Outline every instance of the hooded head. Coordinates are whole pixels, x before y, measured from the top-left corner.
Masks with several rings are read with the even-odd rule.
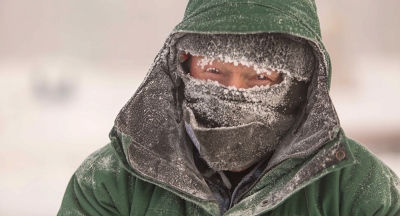
[[[185,85],[179,69],[180,62],[179,58],[180,54],[177,44],[189,34],[210,35],[278,34],[301,40],[312,48],[315,57],[314,70],[308,85],[305,102],[300,111],[298,117],[282,138],[266,169],[273,167],[285,160],[309,156],[326,143],[336,137],[339,130],[339,121],[328,93],[331,68],[329,58],[321,40],[319,23],[314,0],[255,0],[251,1],[233,0],[190,0],[183,19],[174,29],[156,58],[145,79],[134,95],[120,112],[115,122],[115,126],[110,137],[115,140],[122,140],[120,145],[114,145],[125,166],[139,177],[165,188],[173,188],[181,192],[183,196],[194,197],[204,200],[211,200],[215,199],[204,181],[200,176],[193,161],[191,141],[185,136],[186,130],[182,106],[185,101]]]
[[[303,41],[290,39],[285,35],[263,34],[225,35],[187,34],[180,39],[176,46],[183,55],[191,54],[192,58],[187,60],[188,67],[189,71],[181,71],[180,75],[185,84],[185,100],[182,108],[186,110],[185,121],[195,134],[198,142],[197,146],[201,156],[214,170],[242,170],[261,160],[274,151],[283,136],[296,120],[296,111],[305,99],[307,91],[307,85],[311,78],[314,67],[314,55],[311,47]],[[223,142],[216,137],[225,137]],[[234,134],[239,132],[240,136]]]

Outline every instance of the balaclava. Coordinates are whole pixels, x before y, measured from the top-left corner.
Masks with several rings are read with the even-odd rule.
[[[314,66],[314,55],[311,47],[303,39],[274,34],[218,35],[194,34],[188,34],[179,40],[177,47],[180,53],[204,57],[199,63],[202,67],[216,60],[253,67],[258,74],[267,71],[277,71],[282,74],[283,82],[270,86],[257,86],[247,89],[238,89],[234,87],[224,86],[215,81],[198,79],[190,76],[183,65],[180,75],[185,85],[185,100],[183,104],[184,115],[187,129],[194,140],[201,157],[215,170],[242,170],[261,160],[269,154],[274,151],[280,140],[296,120],[296,110],[306,98],[307,83],[311,78]]]

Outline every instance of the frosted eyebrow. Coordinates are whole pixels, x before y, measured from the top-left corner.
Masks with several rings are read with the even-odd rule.
[[[197,62],[198,67],[199,65],[203,70],[205,66],[208,65],[212,65],[212,64],[215,59],[213,58],[208,57],[204,57]]]

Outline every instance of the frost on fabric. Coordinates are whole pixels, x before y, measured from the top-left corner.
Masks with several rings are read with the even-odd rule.
[[[185,114],[185,119],[191,126],[196,138],[200,144],[199,152],[201,157],[205,160],[210,167],[215,170],[239,170],[248,167],[264,158],[275,149],[279,142],[279,138],[286,132],[293,122],[291,118],[281,118],[276,118],[274,122],[270,125],[266,125],[260,122],[254,122],[249,124],[231,127],[204,128],[198,124],[191,109],[187,108]]]
[[[287,95],[290,89],[291,81],[286,79],[279,84],[271,86],[255,87],[247,89],[238,89],[230,87],[226,87],[214,81],[205,81],[194,78],[189,75],[184,78],[185,86],[185,90],[186,106],[192,109],[196,115],[207,121],[223,127],[243,125],[253,122],[260,122],[264,123],[269,127],[278,120],[291,119],[295,117],[291,115],[283,115],[276,111],[279,107],[283,107],[288,103],[287,99]]]
[[[396,188],[399,193],[400,193],[400,183],[399,178],[396,174],[392,173],[391,178],[391,179],[395,179],[393,180],[394,182],[395,188]]]
[[[182,103],[184,95],[178,95],[183,88],[182,78],[185,73],[180,67],[181,63],[177,57],[180,52],[184,52],[179,42],[187,37],[183,31],[170,36],[164,47],[160,52],[152,68],[141,86],[136,93],[120,112],[116,120],[116,129],[132,138],[134,142],[126,143],[126,152],[129,157],[129,162],[133,169],[146,176],[178,190],[202,199],[213,200],[213,196],[209,190],[207,185],[199,176],[188,152],[188,143],[183,139],[184,133],[184,126],[180,122],[182,118]],[[333,128],[339,125],[337,117],[327,91],[328,87],[328,64],[323,55],[322,48],[315,45],[314,49],[319,55],[315,75],[310,77],[310,92],[305,109],[305,114],[302,118],[296,135],[292,135],[292,131],[286,133],[285,137],[281,140],[278,147],[270,161],[272,166],[289,157],[294,157],[300,154],[305,155],[309,154],[326,142],[328,138],[335,135]],[[180,166],[186,168],[184,174],[176,167]],[[289,70],[292,78],[297,73]],[[194,51],[195,45],[191,44]],[[184,178],[178,178],[181,174]],[[152,170],[147,169],[152,166]]]
[[[255,206],[253,214],[257,215],[266,210],[266,209],[270,209],[278,205],[289,196],[293,194],[306,186],[309,182],[319,178],[329,173],[330,172],[325,169],[329,167],[334,168],[340,161],[336,156],[337,151],[344,151],[344,145],[339,143],[334,145],[329,149],[322,151],[309,161],[305,163],[300,167],[292,167],[290,173],[295,174],[286,182],[282,182],[274,185],[275,190],[271,191],[267,196],[263,195],[263,196],[259,202],[261,205]],[[248,198],[244,199],[247,203]],[[340,159],[342,160],[346,158]],[[262,204],[263,202],[266,204]]]
[[[208,126],[235,126],[257,121],[269,121],[267,125],[277,120],[277,115],[282,116],[282,110],[289,110],[288,107],[295,109],[306,96],[299,93],[306,90],[290,89],[300,81],[309,81],[314,70],[314,55],[310,46],[299,39],[293,40],[282,36],[266,34],[238,35],[215,35],[187,34],[179,40],[176,46],[182,52],[190,53],[192,55],[200,55],[204,57],[197,63],[202,67],[211,63],[215,60],[252,67],[259,73],[275,70],[283,74],[283,81],[279,84],[271,86],[257,86],[247,89],[237,89],[233,87],[225,87],[214,81],[203,81],[193,78],[181,69],[179,73],[185,84],[185,97],[189,108],[193,109],[195,115],[210,123]],[[301,96],[289,97],[295,93]],[[287,115],[287,117],[294,118],[293,116]]]
[[[292,114],[283,114],[277,111],[279,107],[285,107],[287,100],[287,95],[292,84],[291,80],[285,76],[284,81],[279,84],[271,86],[254,87],[249,89],[238,89],[221,85],[217,82],[200,80],[192,77],[189,75],[184,75],[183,79],[185,83],[185,101],[182,106],[187,112],[185,121],[187,121],[192,127],[200,144],[200,156],[206,161],[209,166],[215,170],[237,170],[250,166],[263,158],[275,149],[279,142],[279,140],[293,124],[296,117]]]
[[[115,176],[113,177],[117,180],[120,170],[118,166],[120,162],[113,154],[108,154],[104,156],[100,155],[100,154],[103,149],[99,150],[91,155],[84,161],[75,174],[77,180],[81,185],[96,188],[98,182],[94,180],[94,172],[97,171],[104,173],[111,174]]]
[[[64,209],[62,209],[61,208],[60,213],[62,213],[62,215],[67,216],[86,216],[78,210],[74,209],[69,209],[64,211]]]
[[[182,107],[192,112],[195,117],[188,118],[199,141],[201,146],[200,154],[214,170],[234,170],[249,166],[264,157],[275,149],[280,139],[294,123],[296,118],[294,111],[305,98],[307,85],[298,85],[300,81],[310,80],[314,65],[314,56],[309,45],[283,37],[275,37],[271,35],[185,35],[177,44],[178,50],[195,55],[204,56],[198,63],[201,68],[217,60],[236,65],[241,64],[256,69],[258,73],[264,72],[271,69],[275,69],[282,73],[283,81],[278,84],[270,86],[257,86],[246,89],[224,86],[215,81],[209,80],[200,80],[193,77],[178,66],[180,76],[185,84],[184,94],[185,100]],[[263,129],[259,129],[259,127],[251,124],[258,123],[265,125]],[[290,58],[295,58],[297,61],[291,62]],[[229,145],[221,145],[221,143],[229,143]],[[262,50],[256,50],[261,46]]]
[[[199,65],[203,67],[215,60],[218,60],[236,65],[241,64],[248,67],[252,66],[258,74],[273,71],[277,71],[285,74],[290,77],[293,77],[300,81],[309,81],[311,77],[314,67],[314,55],[312,49],[304,40],[297,38],[287,36],[268,34],[224,35],[194,34],[188,34],[181,38],[177,46],[178,50],[196,56],[206,56]]]
[[[304,155],[308,155],[330,140],[334,139],[338,134],[340,127],[339,120],[331,100],[328,92],[329,86],[329,82],[328,73],[329,75],[328,63],[323,49],[320,45],[313,43],[309,44],[314,48],[318,62],[316,66],[315,73],[312,77],[308,91],[307,103],[300,120],[300,122],[296,122],[296,130],[286,136],[276,150],[267,169],[272,167],[281,162],[289,158]]]

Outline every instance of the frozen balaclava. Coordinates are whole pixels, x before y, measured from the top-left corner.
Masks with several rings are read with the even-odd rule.
[[[205,57],[198,64],[202,67],[216,60],[253,67],[257,73],[263,73],[269,71],[278,71],[282,76],[282,82],[271,86],[257,86],[246,89],[240,89],[230,86],[224,86],[215,81],[209,80],[201,80],[193,77],[185,71],[183,66],[180,75],[185,84],[183,110],[187,129],[202,157],[210,167],[216,170],[226,170],[235,171],[242,170],[261,160],[274,151],[280,140],[296,120],[296,110],[306,98],[307,83],[311,78],[314,66],[314,57],[312,49],[304,40],[281,35],[263,34],[233,35],[221,35],[187,34],[179,40],[177,47],[179,53]]]

